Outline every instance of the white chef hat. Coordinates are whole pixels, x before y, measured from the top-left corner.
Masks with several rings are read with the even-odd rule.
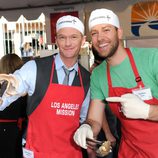
[[[56,25],[56,30],[58,33],[58,29],[59,30],[66,27],[71,27],[76,29],[82,33],[84,36],[84,26],[82,22],[80,21],[82,20],[78,20],[80,19],[74,16],[68,15],[64,16],[63,16],[58,19]]]
[[[90,31],[92,27],[99,24],[110,24],[118,28],[120,27],[118,16],[112,11],[107,9],[101,8],[103,9],[97,9],[91,12],[89,19],[89,29]]]

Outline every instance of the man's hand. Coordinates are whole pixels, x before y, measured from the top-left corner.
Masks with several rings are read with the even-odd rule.
[[[86,138],[94,139],[93,138],[93,132],[91,127],[89,126],[91,125],[86,124],[82,124],[76,131],[73,138],[74,138],[74,140],[76,143],[78,145],[85,149],[87,149]]]
[[[10,96],[18,94],[17,93],[17,89],[19,85],[19,83],[17,79],[12,75],[2,74],[0,74],[0,81],[1,85],[4,85],[4,83],[7,83],[7,87],[6,85],[5,89],[3,89],[3,95],[7,95],[5,96],[9,95]]]
[[[109,102],[120,102],[122,106],[121,105],[121,110],[123,113],[127,118],[138,119],[147,119],[149,116],[149,112],[150,106],[151,105],[147,104],[137,96],[133,94],[129,93],[127,94],[125,94],[120,97],[109,97],[105,99]]]
[[[0,97],[0,105],[2,105],[3,101]]]
[[[113,148],[116,144],[116,139],[110,131],[110,133],[106,133],[104,132],[106,137],[106,141],[107,139],[110,143],[111,141],[111,145]]]

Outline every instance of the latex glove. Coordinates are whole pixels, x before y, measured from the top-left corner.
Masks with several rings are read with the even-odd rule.
[[[87,149],[86,138],[87,138],[93,139],[93,132],[91,126],[87,124],[82,124],[76,131],[73,138],[77,145],[81,146],[82,148]]]
[[[8,82],[8,83],[5,90],[3,94],[4,95],[8,96],[9,94],[9,96],[14,95],[18,94],[17,93],[17,91],[19,84],[18,80],[14,77],[16,76],[4,74],[0,74],[0,83],[3,84],[5,80],[6,81]]]
[[[120,102],[122,106],[121,105],[121,110],[123,113],[127,118],[140,119],[147,119],[149,115],[149,112],[150,106],[151,105],[147,104],[137,96],[133,94],[129,93],[127,94],[125,94],[120,97],[109,97],[105,99],[109,102]]]

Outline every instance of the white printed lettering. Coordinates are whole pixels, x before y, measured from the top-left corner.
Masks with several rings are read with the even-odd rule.
[[[60,103],[58,102],[51,102],[51,107],[54,108],[60,108]]]
[[[56,112],[57,115],[61,115],[74,116],[75,115],[75,111],[71,110],[65,110],[57,109]]]

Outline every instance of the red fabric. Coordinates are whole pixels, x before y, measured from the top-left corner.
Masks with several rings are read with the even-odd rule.
[[[120,111],[120,103],[110,103],[110,107],[117,117],[120,119],[121,123],[121,127],[122,135],[119,152],[118,158],[157,158],[158,156],[158,152],[157,148],[158,144],[158,139],[157,135],[155,138],[155,136],[158,132],[158,123],[146,120],[136,119],[129,119],[124,116]],[[116,96],[120,96],[127,93],[132,93],[132,90],[136,88],[143,87],[144,87],[143,81],[141,79],[138,72],[132,55],[129,49],[127,49],[127,53],[129,57],[131,65],[137,81],[137,86],[129,89],[128,88],[120,87],[113,87],[112,84],[111,79],[109,66],[107,66],[107,73],[109,89],[109,96],[111,97]],[[150,103],[148,104],[158,105],[158,100],[155,98],[152,99],[144,102]]]
[[[22,126],[23,122],[25,119],[26,118],[19,118],[17,122],[17,123],[19,130],[22,130]]]
[[[3,123],[10,123],[17,122],[17,127],[18,125],[19,130],[22,130],[22,126],[23,120],[26,118],[19,118],[18,120],[14,119],[16,120],[12,119],[0,119],[0,122]]]
[[[31,150],[35,153],[35,158],[72,158],[70,157],[77,158],[82,158],[82,153],[79,147],[74,143],[73,139],[73,135],[75,131],[79,125],[79,119],[81,106],[84,99],[84,90],[81,78],[80,70],[79,73],[81,83],[81,87],[75,86],[70,86],[62,85],[51,83],[52,81],[54,70],[54,65],[53,63],[52,76],[51,74],[50,84],[45,95],[43,99],[39,105],[35,110],[29,117],[29,122],[27,134],[26,148]],[[59,110],[70,110],[71,115],[58,115]],[[65,103],[73,105],[69,109],[61,108]]]
[[[9,122],[7,123],[11,122],[9,123],[13,122],[17,122],[17,120],[13,120],[5,119],[0,119],[0,122]]]

